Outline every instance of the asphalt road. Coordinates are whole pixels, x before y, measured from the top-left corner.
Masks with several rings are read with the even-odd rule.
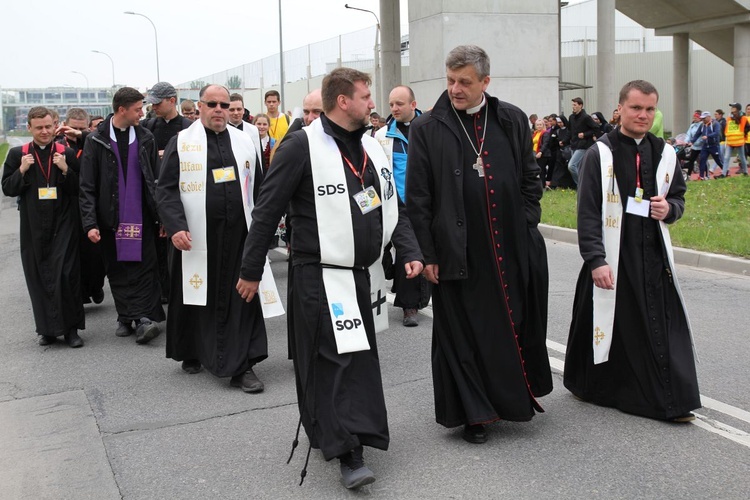
[[[247,395],[205,372],[195,375],[183,374],[178,363],[165,358],[163,335],[144,347],[114,335],[115,311],[109,291],[103,304],[86,306],[85,347],[74,350],[60,344],[39,348],[19,258],[18,217],[10,199],[0,201],[0,252],[2,320],[0,345],[0,499],[199,499],[358,498],[577,498],[747,498],[750,487],[750,416],[748,326],[750,319],[750,278],[680,266],[679,275],[687,300],[701,362],[698,371],[705,407],[695,424],[677,425],[641,418],[579,402],[562,387],[561,369],[575,282],[581,263],[575,246],[548,241],[550,268],[549,344],[554,370],[555,391],[540,401],[546,411],[527,423],[499,423],[489,427],[489,443],[474,446],[461,440],[460,429],[447,430],[434,422],[430,357],[432,319],[428,308],[415,329],[400,327],[401,311],[391,308],[391,329],[378,337],[392,443],[389,451],[367,450],[365,457],[379,479],[356,493],[345,490],[339,483],[338,463],[328,463],[313,449],[304,486],[298,486],[308,440],[303,436],[291,465],[286,464],[298,417],[292,367],[287,358],[285,317],[268,320],[269,357],[255,370],[267,386],[263,394]],[[286,263],[279,253],[271,252],[274,274],[284,296]]]

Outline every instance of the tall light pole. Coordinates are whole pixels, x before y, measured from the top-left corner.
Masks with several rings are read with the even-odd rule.
[[[146,18],[151,24],[154,30],[155,42],[156,61],[157,77],[157,82],[161,81],[160,77],[159,64],[158,36],[156,27],[152,20],[147,16],[143,14],[131,11],[125,11],[124,14],[140,16]]]
[[[375,81],[375,85],[377,88],[378,106],[381,106],[381,113],[382,111],[382,107],[388,100],[383,97],[384,95],[381,83],[381,73],[379,51],[380,21],[378,17],[373,11],[361,8],[350,6],[345,3],[345,8],[353,10],[357,10],[370,13],[376,18],[376,31],[374,51]]]
[[[111,62],[112,72],[112,82],[113,89],[115,86],[115,76],[114,63],[112,57],[108,54],[104,52],[97,50],[93,50],[92,48],[92,52],[104,55],[109,58],[110,62]]]
[[[86,81],[86,85],[87,91],[89,88],[89,81],[87,77],[84,73],[77,71],[73,70],[70,72],[83,76]]]

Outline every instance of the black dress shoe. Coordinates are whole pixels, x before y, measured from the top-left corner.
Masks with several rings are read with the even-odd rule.
[[[83,346],[84,342],[78,334],[76,329],[73,329],[67,333],[64,337],[66,342],[69,347],[74,348],[78,348]]]
[[[201,371],[201,365],[200,361],[196,360],[184,360],[181,366],[183,371],[189,374],[196,374]]]
[[[230,386],[235,387],[240,387],[244,392],[251,393],[258,393],[264,391],[264,385],[253,371],[252,367],[242,374],[233,376],[230,381]]]
[[[464,428],[462,435],[464,440],[470,443],[477,444],[481,444],[487,442],[487,435],[484,426],[480,424],[472,425],[466,424]]]
[[[117,323],[117,328],[115,334],[118,337],[126,337],[132,335],[134,331],[130,323],[125,324],[119,321]]]
[[[149,319],[144,317],[137,322],[136,333],[136,343],[141,344],[146,344],[161,334],[159,327]]]
[[[41,346],[45,346],[50,345],[56,342],[56,337],[52,336],[38,335],[38,344]]]
[[[95,291],[91,296],[91,301],[92,299],[95,304],[100,304],[103,302],[104,298],[104,293],[103,289],[100,288]]]

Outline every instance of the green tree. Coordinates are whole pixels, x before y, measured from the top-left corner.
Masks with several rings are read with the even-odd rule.
[[[231,75],[227,80],[226,83],[226,87],[229,89],[240,89],[242,86],[242,80],[239,76],[235,75]]]
[[[206,82],[202,80],[194,80],[190,82],[190,88],[193,89],[200,89],[206,85]]]

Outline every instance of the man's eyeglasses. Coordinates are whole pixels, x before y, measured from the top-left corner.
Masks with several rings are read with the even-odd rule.
[[[215,108],[218,104],[222,109],[226,110],[230,108],[230,103],[226,102],[208,101],[199,101],[206,105],[210,108]]]

